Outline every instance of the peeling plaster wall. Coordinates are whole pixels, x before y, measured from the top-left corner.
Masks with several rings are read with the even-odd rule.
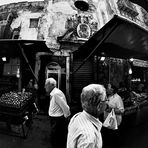
[[[85,16],[89,18],[90,15],[90,17],[89,21],[87,25],[90,27],[91,34],[89,37],[98,30],[106,24],[115,14],[121,16],[121,14],[118,8],[117,4],[118,0],[89,0],[89,2],[90,10],[87,12],[83,12],[77,9],[74,5],[74,0],[57,0],[53,2],[52,0],[49,0],[46,8],[45,9],[45,13],[43,16],[42,20],[42,24],[40,24],[40,33],[39,38],[41,37],[46,40],[46,43],[49,48],[58,49],[60,48],[60,46],[57,42],[57,37],[62,36],[68,31],[72,30],[72,27],[76,29],[79,24],[73,25],[72,25],[70,29],[70,24],[67,24],[67,20],[72,20],[74,24],[79,16],[83,17]],[[138,18],[136,21],[126,16],[122,16],[135,23],[136,23],[145,28],[147,28],[147,26],[145,25],[141,7],[135,4],[133,4],[139,14],[137,17]],[[67,41],[69,39],[75,41],[80,39],[78,36],[78,32],[74,33],[76,31],[70,32],[67,37]],[[97,26],[93,32],[92,25],[93,24],[95,24],[96,22]],[[72,38],[70,38],[71,34],[74,34]],[[78,22],[81,23],[83,22]]]
[[[116,11],[115,4],[114,5],[113,1],[105,0],[99,0],[97,4],[96,5],[96,9],[97,7],[96,12],[97,19],[100,25],[99,24],[99,29],[101,28],[112,18]]]
[[[118,0],[98,0],[98,2],[93,4],[97,5],[96,6],[97,10],[97,16],[96,14],[99,24],[100,24],[99,28],[103,27],[115,14],[124,18],[132,22],[137,24],[142,27],[146,29],[148,29],[148,13],[140,6],[136,4],[130,2],[133,7],[138,13],[137,17],[135,18],[137,19],[134,19],[128,16],[128,14],[121,14],[120,10],[119,9],[117,4]],[[95,0],[91,0],[93,1]]]
[[[116,13],[114,14],[118,14],[117,15],[122,17],[128,20],[128,21],[132,21],[131,22],[136,24],[142,27],[147,30],[148,30],[148,14],[146,10],[140,6],[134,3],[130,2],[131,7],[132,6],[131,10],[132,9],[137,12],[138,12],[138,15],[134,18],[133,18],[129,16],[127,15],[129,14],[124,13],[126,14],[122,14],[118,7],[117,2],[120,0],[109,0],[110,4],[112,1],[114,4],[114,8],[116,9]],[[124,0],[127,1],[129,0]]]
[[[38,30],[38,28],[29,28],[30,24],[30,19],[33,18],[39,18],[41,17],[41,13],[33,13],[29,11],[20,11],[19,13],[18,11],[18,16],[15,20],[11,25],[11,27],[12,29],[21,27],[19,39],[33,40],[37,40]]]
[[[30,11],[30,7],[28,3],[22,3],[21,6],[26,8],[19,8],[19,3],[14,5],[15,4],[10,4],[12,5],[11,9],[17,5],[18,9],[17,13],[18,17],[13,21],[11,25],[11,29],[13,30],[20,27],[20,32],[19,39],[38,40],[44,40],[46,41],[46,45],[52,50],[57,50],[60,48],[60,44],[57,42],[57,38],[61,36],[65,36],[65,39],[69,41],[76,42],[74,41],[85,39],[85,41],[89,39],[92,35],[102,27],[116,14],[128,19],[129,20],[140,25],[141,26],[145,28],[148,28],[148,16],[147,12],[144,11],[143,8],[135,4],[132,5],[136,8],[136,11],[140,14],[137,16],[137,20],[133,20],[129,17],[125,15],[126,16],[123,16],[118,8],[117,4],[118,0],[89,0],[89,9],[87,12],[83,12],[79,10],[74,6],[74,1],[76,0],[44,0],[44,4],[42,9],[38,8],[38,4],[37,2],[35,6],[34,4],[34,9],[36,8],[35,12],[31,10]],[[30,22],[30,18],[39,18],[38,28],[29,28]],[[79,24],[84,24],[86,25],[84,26],[88,28],[83,28],[87,32],[82,32],[82,30],[80,30],[80,26],[78,29]],[[87,22],[85,22],[86,20],[87,18]],[[81,33],[83,33],[82,37]]]
[[[57,37],[60,36],[64,35],[64,34],[66,31],[65,25],[67,18],[77,13],[78,12],[73,9],[72,8],[69,1],[62,1],[53,3],[51,0],[49,0],[47,7],[45,8],[45,12],[41,19],[39,27],[39,39],[42,38],[45,40],[46,40],[46,45],[50,48],[55,49],[59,49],[60,45],[57,42]]]

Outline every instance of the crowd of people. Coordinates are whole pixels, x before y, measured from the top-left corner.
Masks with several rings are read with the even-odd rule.
[[[51,129],[50,141],[51,141],[53,148],[119,148],[115,141],[115,140],[119,139],[118,132],[120,125],[122,121],[122,115],[124,111],[124,107],[123,102],[121,98],[117,93],[116,88],[109,84],[105,89],[104,85],[98,84],[90,84],[84,87],[80,95],[82,110],[83,111],[79,112],[72,116],[70,111],[70,107],[66,101],[66,97],[62,91],[57,87],[56,80],[53,78],[47,78],[45,82],[45,86],[46,94],[50,100],[48,112]],[[113,109],[116,117],[115,118],[118,128],[113,130],[111,127],[113,123],[109,126],[105,127],[103,123],[111,112],[112,108]],[[103,120],[101,119],[103,114]]]
[[[124,83],[120,83],[119,88],[118,88],[111,84],[104,85],[100,84],[90,84],[82,89],[80,96],[82,111],[75,114],[71,114],[71,108],[68,103],[65,95],[57,86],[57,82],[53,77],[45,79],[45,87],[46,99],[48,100],[47,107],[47,113],[49,117],[50,125],[50,143],[52,144],[52,148],[120,148],[121,140],[120,136],[122,131],[121,127],[122,119],[125,110],[123,101],[127,98],[131,96],[143,95],[143,92],[145,89],[144,85],[141,84],[137,85],[137,89],[133,89],[130,91],[125,87]],[[33,81],[31,78],[26,88],[26,91],[31,91],[35,95],[35,99],[37,96],[37,87],[33,85]],[[34,100],[38,107],[37,100]]]
[[[109,85],[95,84],[90,84],[82,89],[80,96],[82,111],[77,113],[73,115],[71,113],[71,109],[66,99],[65,95],[57,86],[57,81],[53,78],[47,78],[45,81],[45,89],[46,97],[49,101],[48,109],[48,113],[50,124],[50,130],[51,128],[50,137],[50,141],[53,148],[120,148],[121,139],[120,135],[121,133],[121,129],[122,117],[125,110],[123,101],[125,98],[123,97],[128,97],[127,93],[127,89],[122,83],[118,89],[114,85],[108,84]],[[30,90],[33,92],[38,88],[34,87],[32,79],[31,79],[26,89]],[[131,91],[133,95],[137,95],[137,93],[141,93],[144,86],[140,84],[137,88],[137,91]]]
[[[104,85],[100,84],[90,84],[82,89],[80,96],[82,111],[77,113],[73,115],[71,112],[71,109],[68,103],[65,95],[57,86],[57,82],[53,77],[45,79],[45,87],[44,85],[46,95],[46,99],[48,99],[48,104],[47,102],[48,109],[47,113],[49,117],[51,133],[50,131],[50,141],[52,145],[52,148],[120,148],[121,140],[120,133],[121,135],[121,129],[122,117],[125,110],[123,101],[127,98],[132,95],[136,96],[145,94],[146,87],[142,84],[137,85],[137,89],[133,89],[128,92],[128,90],[125,86],[124,83],[120,83],[119,88],[118,88],[111,84]],[[36,91],[37,87],[33,85],[33,81],[31,78],[26,88],[26,91],[31,91],[37,97]],[[36,104],[39,101],[35,101]],[[114,114],[115,117],[113,117],[113,112]],[[106,127],[106,122],[108,124]]]

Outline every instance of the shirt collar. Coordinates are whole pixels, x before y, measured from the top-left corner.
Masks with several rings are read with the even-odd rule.
[[[54,88],[53,89],[50,93],[50,96],[54,96],[53,95],[56,90],[56,87]]]
[[[89,120],[97,129],[98,130],[100,131],[102,127],[102,124],[98,118],[96,118],[85,111],[83,109],[83,113]]]

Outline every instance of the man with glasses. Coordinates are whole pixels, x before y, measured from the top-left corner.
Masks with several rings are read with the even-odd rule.
[[[99,121],[99,116],[104,113],[104,112],[106,105],[105,98],[106,100],[106,91],[103,85],[95,84],[90,84],[82,89],[81,98],[81,103],[83,110],[82,112],[78,113],[71,118],[68,128],[67,147],[68,148],[102,148],[102,139],[101,132],[102,124],[100,120]]]

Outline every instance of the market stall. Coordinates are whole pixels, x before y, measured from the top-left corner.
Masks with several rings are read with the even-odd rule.
[[[32,99],[31,93],[27,92],[22,93],[18,92],[8,92],[10,93],[5,93],[1,95],[0,100],[0,121],[2,122],[6,122],[7,126],[10,129],[8,130],[12,130],[12,125],[18,126],[22,129],[20,129],[20,133],[16,133],[25,138],[26,137],[30,126],[32,121],[33,110],[32,106],[34,102],[33,97]],[[27,129],[25,128],[26,124],[28,128]]]
[[[30,128],[32,124],[33,116],[36,111],[36,103],[35,105],[36,99],[36,90],[32,88],[28,87],[28,82],[29,84],[30,79],[35,81],[33,82],[37,84],[37,80],[34,73],[34,67],[35,60],[34,60],[37,52],[36,47],[37,46],[41,49],[40,47],[45,47],[47,46],[43,46],[44,42],[25,40],[9,40],[5,39],[7,40],[0,40],[1,51],[0,52],[0,68],[1,66],[0,75],[0,122],[2,122],[6,123],[6,128],[8,129],[4,131],[4,130],[0,128],[0,131],[17,136],[22,136],[20,137],[26,138]]]
[[[125,95],[123,98],[125,109],[123,122],[125,126],[135,125],[143,123],[147,120],[146,115],[148,107],[148,97],[147,90],[142,94],[135,96],[130,94],[134,92],[133,82],[135,78],[139,80],[139,78],[133,77],[136,72],[131,73],[135,62],[130,60],[133,59],[136,61],[141,60],[141,63],[145,63],[147,66],[148,57],[148,30],[126,19],[115,15],[110,21],[106,24],[87,41],[77,50],[74,53],[74,57],[78,56],[83,53],[85,53],[84,59],[77,67],[73,72],[73,76],[79,73],[79,70],[84,67],[83,65],[89,61],[91,62],[90,58],[94,57],[94,64],[97,67],[95,72],[96,76],[95,82],[100,83],[103,78],[107,74],[106,78],[108,83],[113,82],[119,87],[119,82],[126,82],[126,87],[127,91],[122,93]],[[144,72],[145,77],[143,76],[138,83],[143,83],[146,85],[148,80],[146,75],[147,75],[148,68],[143,66]],[[105,60],[101,61],[101,57],[104,57]],[[140,75],[140,71],[137,70],[137,74],[138,72]],[[100,77],[102,71],[102,75],[103,77]],[[137,64],[141,64],[138,61]],[[105,74],[104,70],[107,71]],[[104,69],[101,71],[100,69]],[[145,86],[146,89],[148,88]]]

